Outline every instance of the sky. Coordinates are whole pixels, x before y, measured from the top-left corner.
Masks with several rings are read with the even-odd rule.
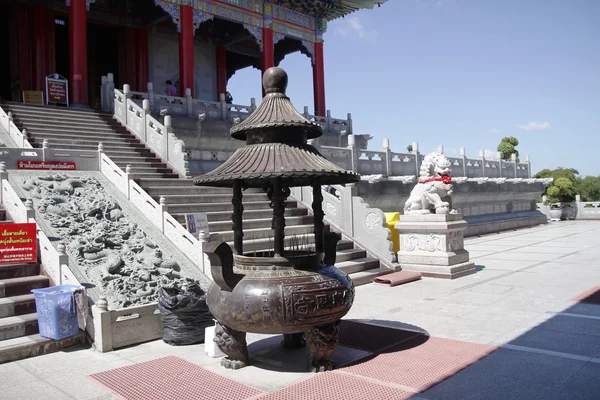
[[[518,137],[521,160],[530,155],[533,173],[542,169],[562,167],[575,168],[583,175],[600,175],[600,0],[390,0],[377,9],[360,11],[329,23],[324,45],[326,104],[336,119],[352,113],[354,134],[374,134],[368,149],[381,150],[383,138],[390,138],[392,151],[403,152],[408,144],[418,141],[421,154],[433,151],[442,143],[447,156],[458,156],[459,148],[464,147],[468,157],[477,157],[481,149],[494,159],[499,141],[506,136]],[[313,113],[312,65],[309,58],[299,53],[287,55],[280,65],[289,75],[288,95],[300,112],[306,104]],[[249,68],[239,71],[229,80],[228,88],[237,104],[247,104],[250,97],[261,98],[261,71]]]

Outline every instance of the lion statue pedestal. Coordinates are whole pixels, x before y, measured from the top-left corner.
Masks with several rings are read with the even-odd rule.
[[[452,279],[471,274],[476,271],[474,263],[469,260],[469,253],[464,248],[464,232],[468,224],[458,212],[452,208],[452,199],[451,162],[442,154],[433,152],[427,155],[422,162],[419,179],[404,207],[404,213],[395,227],[400,236],[400,250],[398,254],[398,262],[402,270],[419,271],[424,276]]]

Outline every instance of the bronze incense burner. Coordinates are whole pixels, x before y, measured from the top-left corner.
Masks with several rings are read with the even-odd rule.
[[[247,332],[284,335],[283,346],[289,348],[308,346],[310,367],[317,371],[330,370],[335,366],[328,358],[337,346],[340,319],[351,309],[354,297],[354,286],[346,274],[334,267],[338,234],[324,231],[321,185],[351,183],[360,180],[358,175],[341,169],[323,157],[307,140],[322,136],[321,126],[308,120],[298,113],[285,93],[287,85],[287,74],[283,69],[275,67],[266,71],[262,80],[266,95],[259,108],[244,121],[231,129],[231,137],[246,141],[246,146],[238,150],[220,167],[195,179],[196,185],[233,187],[233,210],[234,250],[225,242],[207,244],[205,252],[210,260],[214,282],[209,290],[207,302],[211,312],[218,321],[215,342],[227,356],[221,363],[225,368],[237,369],[250,364],[245,337]],[[256,187],[266,189],[273,211],[273,249],[244,254],[242,218],[243,213],[242,190]],[[304,240],[300,243],[292,238],[285,238],[285,202],[293,186],[309,186],[313,187],[314,248]]]

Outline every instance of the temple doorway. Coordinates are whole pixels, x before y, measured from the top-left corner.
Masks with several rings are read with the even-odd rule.
[[[50,71],[51,74],[55,72],[68,79],[70,79],[69,59],[69,31],[67,18],[60,17],[56,17],[54,21],[55,33],[55,49],[56,71]]]
[[[100,93],[101,77],[110,73],[114,74],[116,87],[122,84],[119,79],[118,73],[119,69],[119,28],[108,26],[90,23],[88,26],[88,81],[89,105],[93,108],[100,109]],[[128,49],[131,51],[135,49]]]

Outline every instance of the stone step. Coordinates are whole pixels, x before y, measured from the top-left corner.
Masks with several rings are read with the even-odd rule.
[[[270,218],[252,219],[244,218],[243,225],[244,230],[248,229],[271,228],[272,224],[272,217]],[[314,220],[313,216],[305,215],[299,216],[286,217],[286,226],[305,225],[312,224]],[[210,232],[228,231],[233,229],[231,220],[226,220],[222,221],[209,222],[209,228]]]
[[[336,262],[335,266],[339,269],[348,274],[350,274],[366,270],[374,269],[379,267],[379,261],[373,258],[367,257],[339,262],[336,256]]]
[[[231,202],[225,203],[194,203],[182,204],[168,205],[168,212],[171,213],[180,214],[200,212],[221,211],[226,211],[233,212],[233,206]],[[251,210],[270,209],[269,203],[264,201],[257,202],[250,202],[244,203],[244,215],[247,210]],[[297,203],[294,201],[286,201],[286,208],[293,208],[297,207]]]
[[[367,257],[366,250],[351,248],[349,249],[338,250],[336,254],[336,264],[352,260],[359,259]]]
[[[31,335],[0,341],[0,364],[20,360],[31,357],[56,352],[62,349],[78,345],[85,345],[85,334],[81,331],[78,335],[60,340],[55,340],[44,338],[37,334]]]
[[[177,187],[186,186],[190,187],[195,186],[193,183],[193,179],[181,179],[177,178],[171,179],[149,178],[144,178],[139,180],[138,184],[143,188],[150,187]]]
[[[113,134],[106,134],[72,133],[56,132],[52,133],[44,132],[34,132],[31,136],[42,141],[46,139],[51,143],[56,140],[80,140],[82,139],[95,142],[96,146],[99,142],[108,143],[140,143],[140,140],[128,134],[123,135]],[[27,134],[31,134],[30,130]]]
[[[243,214],[244,220],[267,219],[272,220],[272,209],[254,210],[249,210],[245,209]],[[231,219],[232,211],[216,211],[214,212],[207,212],[208,222],[227,221],[231,224]],[[308,210],[301,208],[290,208],[285,210],[285,217],[302,216],[308,216]],[[185,223],[185,214],[172,213],[170,209],[169,212],[179,223]]]
[[[358,272],[353,273],[349,275],[353,282],[355,286],[360,286],[366,284],[372,283],[373,279],[379,276],[387,274],[394,272],[394,271],[388,268],[384,267],[375,268]]]
[[[102,116],[107,116],[112,117],[112,114],[105,112],[100,112],[95,110],[87,109],[79,109],[63,107],[47,105],[26,104],[19,102],[7,102],[2,105],[12,109],[32,110],[33,111],[68,114],[77,114],[84,115],[88,114]]]
[[[14,264],[6,264],[0,265],[0,280],[5,279],[15,278],[22,277],[26,276],[39,275],[39,267],[37,263],[16,263]]]
[[[114,154],[109,156],[114,163],[118,165],[125,165],[129,163],[136,162],[160,162],[159,158],[152,156],[130,156],[124,155]],[[156,180],[160,181],[162,179],[157,177]],[[147,178],[152,180],[153,178]],[[180,178],[175,178],[178,179]]]
[[[143,146],[134,147],[126,143],[124,144],[104,144],[104,152],[118,153],[130,154],[133,156],[150,156],[152,155],[151,151]],[[55,142],[54,145],[51,140],[50,145],[53,149],[75,150],[92,151],[98,151],[98,142],[90,141],[86,144],[78,144],[73,142],[65,141]],[[42,148],[42,142],[35,142],[31,144],[35,148]]]
[[[224,203],[231,202],[232,196],[228,194],[206,194],[198,193],[196,194],[164,195],[162,195],[165,199],[167,205],[197,203]],[[267,195],[263,193],[251,193],[245,195],[242,200],[244,204],[248,202],[268,201]],[[153,198],[158,201],[161,196],[155,194]]]
[[[89,110],[77,110],[65,108],[37,107],[15,103],[7,104],[7,109],[15,114],[19,114],[43,117],[44,118],[78,119],[111,119],[114,117],[110,114],[104,113],[98,113],[97,111]]]
[[[35,313],[36,311],[35,299],[33,294],[27,294],[25,295],[16,296],[5,298],[0,298],[0,318],[2,318],[32,313]]]
[[[273,242],[272,238],[263,238],[257,239],[244,240],[243,245],[243,249],[245,254],[253,255],[250,253],[257,251],[272,250]],[[286,248],[294,242],[300,241],[304,244],[310,244],[314,243],[314,235],[312,234],[302,236],[298,236],[295,238],[286,237],[285,242]],[[338,242],[337,249],[341,250],[353,248],[354,245],[352,241],[348,240],[342,240]],[[233,242],[227,242],[232,247],[233,249]]]
[[[50,148],[66,148],[72,145],[84,146],[97,149],[100,141],[91,140],[87,138],[86,134],[82,133],[80,137],[75,139],[49,138],[41,138],[35,134],[31,135],[27,135],[30,137],[29,142],[33,145],[36,143],[43,144],[44,139],[48,140]],[[101,140],[104,146],[104,150],[115,149],[146,149],[145,145],[141,143],[106,140]]]
[[[232,195],[232,188],[227,188],[196,186],[183,185],[179,186],[148,186],[144,187],[145,191],[152,196],[186,195],[187,194],[191,195],[202,194],[210,194],[227,195],[231,201]],[[244,198],[249,194],[264,193],[262,189],[256,188],[250,188],[243,192]]]
[[[167,168],[166,164],[157,160],[149,161],[125,161],[119,160],[117,161],[113,160],[113,162],[122,169],[125,170],[127,165],[129,165],[133,168],[146,168],[150,167],[155,168]]]
[[[107,125],[104,121],[100,120],[72,121],[59,120],[55,121],[49,121],[45,119],[41,119],[25,117],[21,115],[14,115],[16,116],[15,120],[22,124],[29,131],[44,131],[49,130],[58,132],[69,131],[94,132],[98,133],[107,132],[114,132],[114,128],[120,128],[116,125]]]
[[[244,226],[244,240],[249,240],[265,238],[273,240],[273,231],[270,227],[266,228],[250,229]],[[309,225],[293,225],[285,227],[285,235],[290,238],[294,236],[301,237],[312,233],[315,227],[311,224]],[[218,241],[232,242],[234,239],[234,233],[231,229],[226,231],[211,232],[211,240]]]
[[[31,313],[22,315],[2,318],[0,320],[0,341],[23,336],[35,334],[39,332],[37,314],[35,313]]]
[[[48,287],[49,283],[48,277],[41,275],[37,275],[35,276],[31,276],[14,278],[4,279],[0,279],[0,298],[16,296],[27,294],[31,293],[31,289],[35,289]]]
[[[141,172],[135,172],[134,170],[134,172],[130,174],[130,179],[137,180],[137,179],[153,177],[175,178],[177,178],[180,176],[176,173],[170,173],[148,172],[147,173]]]
[[[173,174],[174,173],[172,169],[167,167],[152,167],[148,165],[138,165],[136,166],[131,166],[131,171],[133,174],[148,173]],[[121,168],[121,169],[125,171],[126,169],[126,165]]]

